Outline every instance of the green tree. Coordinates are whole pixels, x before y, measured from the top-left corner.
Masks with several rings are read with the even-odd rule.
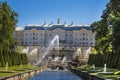
[[[7,49],[12,49],[15,47],[12,45],[15,45],[16,41],[13,35],[13,33],[15,29],[17,21],[18,14],[12,10],[12,8],[6,3],[8,2],[0,2],[0,38],[1,36],[0,41],[0,48],[5,49],[9,50]]]
[[[90,26],[93,28],[93,32],[97,33],[96,34],[96,44],[95,48],[99,56],[98,55],[96,59],[95,57],[95,61],[93,61],[94,63],[97,59],[99,64],[98,65],[98,66],[102,66],[104,63],[108,63],[108,67],[111,67],[118,68],[120,64],[120,53],[119,55],[120,49],[120,26],[119,28],[120,24],[120,0],[110,0],[110,2],[106,5],[106,9],[102,11],[104,12],[103,13],[101,17],[102,19],[99,21],[95,22]],[[109,29],[110,25],[112,25],[112,31],[111,29],[110,31],[110,27]],[[92,59],[91,57],[89,60],[91,61],[90,59]],[[111,35],[111,30],[112,32],[112,33]]]
[[[1,50],[0,55],[0,66],[5,66],[5,63],[8,63],[9,65],[10,66],[15,65],[19,65],[21,61],[20,58],[21,55],[19,53],[15,52],[15,48],[17,43],[17,41],[14,37],[14,34],[13,36],[16,26],[17,21],[18,23],[17,16],[18,18],[18,14],[14,11],[13,10],[7,3],[8,2],[0,2],[0,52]],[[25,63],[27,63],[27,57],[25,56],[23,58],[25,61],[26,62],[22,61]]]

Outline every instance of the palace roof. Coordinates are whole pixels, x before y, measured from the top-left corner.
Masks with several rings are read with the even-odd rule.
[[[63,24],[65,25],[61,24],[46,24],[40,25],[36,24],[38,25],[34,24],[29,24],[31,25],[26,25],[24,29],[25,30],[29,30],[33,29],[40,30],[53,30],[59,28],[65,30],[71,30],[69,31],[74,30],[81,30],[82,29],[91,30],[93,29],[89,26],[91,25],[77,25],[71,24],[73,25],[69,24],[71,25]]]

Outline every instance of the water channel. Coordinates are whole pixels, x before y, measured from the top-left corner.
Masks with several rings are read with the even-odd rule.
[[[27,80],[84,80],[82,78],[69,71],[61,70],[56,70],[58,71],[54,70],[56,71],[53,70],[49,71],[44,71],[41,73]]]

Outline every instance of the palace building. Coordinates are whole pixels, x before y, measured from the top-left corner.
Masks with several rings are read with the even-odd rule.
[[[16,29],[15,33],[15,37],[18,41],[18,45],[26,46],[30,46],[33,50],[33,46],[39,48],[40,52],[44,52],[45,48],[47,48],[47,47],[52,39],[57,35],[59,36],[59,44],[62,56],[63,55],[68,55],[66,51],[71,50],[69,54],[71,54],[67,57],[72,57],[74,52],[79,48],[85,47],[84,48],[86,51],[89,47],[90,46],[95,46],[95,35],[92,31],[92,27],[91,29],[90,25],[83,25],[77,24],[73,24],[73,22],[70,24],[65,24],[67,23],[61,24],[59,19],[58,18],[57,24],[52,24],[54,23],[48,24],[47,25],[45,21],[45,23],[41,25],[35,24],[29,24],[24,27],[24,29],[18,30]]]
[[[72,47],[73,46],[87,46],[85,47],[94,46],[95,44],[95,36],[93,32],[92,31],[92,27],[91,29],[90,25],[79,25],[71,23],[72,24],[60,24],[59,22],[56,24],[48,24],[44,23],[43,25],[30,24],[26,25],[24,29],[20,29],[15,31],[15,38],[17,38],[19,42],[17,43],[20,45],[32,45],[47,46],[51,40],[56,36],[54,35],[58,35],[60,40],[60,45],[63,46],[68,45]]]

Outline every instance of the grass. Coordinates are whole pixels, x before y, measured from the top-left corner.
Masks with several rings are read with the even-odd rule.
[[[120,70],[113,73],[116,75],[118,75],[119,74],[120,76],[120,71]]]
[[[13,75],[13,73],[0,73],[0,77],[3,77]]]
[[[110,75],[104,74],[99,74],[96,72],[88,72],[88,69],[89,70],[93,70],[92,66],[86,65],[85,65],[75,68],[83,71],[83,72],[87,72],[92,75],[94,75],[102,77],[106,79],[111,79],[116,80],[116,77],[120,76],[120,70],[113,68],[107,68],[107,72],[113,72],[115,74],[112,75],[108,74]],[[101,67],[97,67],[94,69],[103,71],[103,68]]]
[[[92,75],[97,75],[99,74],[95,72],[93,73],[89,73]]]
[[[118,77],[120,75],[98,75],[100,76],[107,79],[114,79],[115,80],[117,76]]]
[[[3,77],[8,76],[22,72],[24,72],[35,69],[35,67],[31,65],[21,65],[23,66],[17,65],[19,66],[14,66],[8,67],[8,70],[5,70],[5,67],[0,67],[0,77]]]

